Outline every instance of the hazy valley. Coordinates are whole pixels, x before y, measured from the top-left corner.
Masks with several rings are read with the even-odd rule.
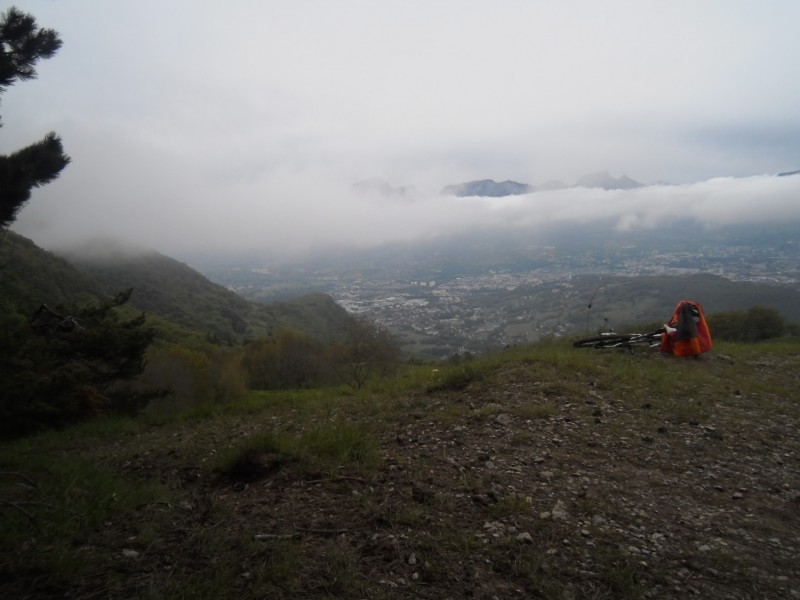
[[[350,312],[364,314],[393,330],[408,352],[440,356],[466,351],[479,353],[514,344],[602,328],[656,322],[667,317],[678,300],[688,296],[702,303],[709,312],[759,305],[775,308],[789,321],[800,321],[800,247],[796,241],[797,224],[721,227],[710,229],[688,222],[652,230],[618,231],[609,223],[596,225],[507,232],[484,232],[407,244],[393,244],[361,251],[345,250],[291,262],[277,262],[251,257],[226,262],[223,258],[196,260],[193,264],[210,279],[253,301],[272,301],[310,292],[326,292]]]

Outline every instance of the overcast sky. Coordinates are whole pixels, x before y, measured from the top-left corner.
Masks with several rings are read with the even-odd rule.
[[[581,220],[612,214],[623,227],[651,226],[669,215],[669,206],[688,205],[698,219],[711,223],[773,218],[800,218],[800,177],[774,178],[767,175],[800,168],[800,3],[795,0],[628,0],[581,1],[463,0],[21,0],[13,4],[59,32],[65,44],[56,57],[39,64],[37,81],[15,84],[1,98],[0,154],[10,152],[56,130],[73,160],[57,182],[36,191],[14,228],[47,247],[89,235],[117,235],[169,253],[187,254],[196,249],[260,249],[267,253],[329,242],[377,243],[487,224]],[[556,178],[570,184],[584,174],[603,170],[647,183],[675,183],[631,192],[566,190],[495,201],[439,197],[442,186],[477,179],[514,180],[536,185]],[[407,201],[354,194],[350,185],[377,176],[393,186],[414,186],[417,192]]]

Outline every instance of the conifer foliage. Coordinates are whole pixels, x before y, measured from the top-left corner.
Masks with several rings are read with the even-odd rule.
[[[130,298],[132,290],[128,290],[109,300],[78,306],[52,308],[43,304],[27,321],[3,314],[0,342],[0,363],[4,365],[5,375],[0,381],[0,437],[19,435],[46,426],[62,426],[95,415],[108,412],[135,413],[151,399],[161,394],[160,390],[137,391],[130,383],[143,371],[145,352],[153,340],[155,331],[145,325],[145,316],[126,314],[120,309]]]
[[[9,226],[16,218],[18,212],[30,198],[32,189],[48,184],[55,179],[71,160],[64,152],[61,140],[54,132],[50,132],[42,139],[8,155],[0,155],[0,229]],[[0,16],[0,95],[16,82],[34,79],[37,75],[35,65],[41,59],[48,59],[55,55],[62,43],[56,31],[39,27],[33,17],[13,7]]]

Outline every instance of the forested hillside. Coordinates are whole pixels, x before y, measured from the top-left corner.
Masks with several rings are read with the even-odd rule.
[[[263,336],[276,334],[285,329],[301,331],[321,341],[328,341],[341,337],[348,314],[327,295],[314,294],[287,301],[265,304],[248,301],[222,286],[213,283],[187,265],[150,249],[128,248],[116,243],[95,244],[64,253],[64,258],[42,249],[29,240],[10,231],[0,237],[0,259],[2,263],[3,302],[27,315],[43,303],[57,305],[65,302],[112,296],[124,290],[134,289],[128,305],[200,333],[215,341],[232,344]]]
[[[26,313],[31,312],[43,303],[56,305],[71,300],[97,298],[104,294],[102,287],[88,275],[75,268],[64,259],[42,249],[31,241],[10,231],[5,231],[0,236],[0,284],[2,288],[0,299],[4,311],[20,311]]]
[[[267,304],[255,304],[208,280],[184,264],[155,252],[105,245],[89,255],[70,255],[73,264],[41,249],[29,241],[8,231],[2,238],[3,275],[0,351],[4,377],[0,382],[0,437],[14,437],[47,427],[59,427],[102,414],[135,414],[147,409],[167,413],[242,399],[250,389],[278,389],[346,383],[360,388],[375,374],[389,372],[398,358],[395,344],[383,329],[351,316],[329,296],[314,293],[294,300]]]

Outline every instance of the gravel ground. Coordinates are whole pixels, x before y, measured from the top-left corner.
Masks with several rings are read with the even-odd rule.
[[[61,597],[410,598],[800,598],[800,409],[795,389],[800,355],[773,357],[745,365],[721,354],[687,367],[671,364],[670,370],[703,369],[708,375],[691,396],[662,387],[653,395],[641,379],[617,383],[613,377],[576,372],[555,377],[529,364],[513,363],[480,380],[396,399],[390,412],[364,411],[349,416],[334,410],[311,417],[316,423],[346,419],[372,424],[381,460],[379,466],[365,470],[318,471],[264,450],[245,471],[224,475],[215,468],[221,451],[266,428],[291,431],[296,413],[240,415],[149,429],[99,450],[103,463],[143,481],[156,480],[175,491],[172,499],[143,507],[121,523],[106,523],[86,541],[85,552],[96,557],[98,569],[49,595]],[[733,374],[744,368],[765,378],[765,384],[741,390]]]

